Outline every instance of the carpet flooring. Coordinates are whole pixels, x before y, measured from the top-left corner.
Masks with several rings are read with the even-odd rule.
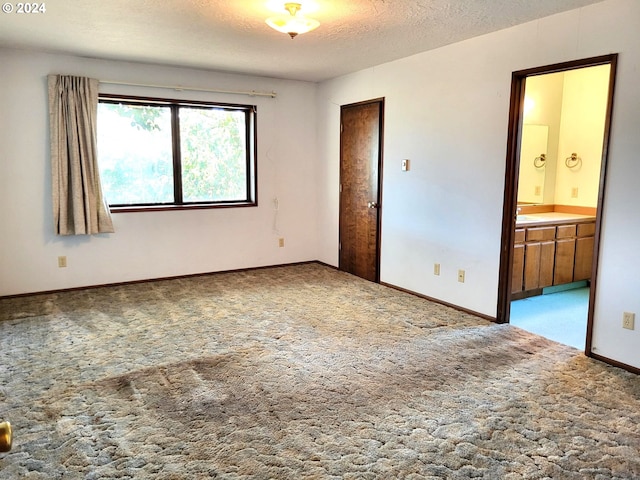
[[[576,350],[508,325],[500,325],[316,264],[301,265],[0,300],[0,416],[14,425],[14,450],[0,456],[0,479],[435,479],[640,479],[640,377],[588,358]]]

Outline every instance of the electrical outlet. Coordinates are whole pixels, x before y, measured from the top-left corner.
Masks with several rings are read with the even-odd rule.
[[[623,325],[622,323],[623,328],[631,330],[634,330],[635,317],[635,313],[627,312],[623,312]]]
[[[279,247],[281,247],[281,248],[285,246],[285,239],[283,238],[279,238]]]
[[[435,263],[434,265],[434,269],[433,271],[434,275],[440,275],[440,265],[439,263]]]
[[[578,187],[573,187],[571,191],[571,198],[577,198],[578,196]]]
[[[61,268],[67,267],[67,257],[65,256],[59,256],[58,259],[58,267]]]
[[[458,282],[463,283],[465,282],[465,271],[463,270],[458,270]]]
[[[535,186],[534,193],[535,191],[534,195],[536,196],[540,196],[541,194],[541,186]]]
[[[410,160],[408,159],[403,159],[401,165],[402,172],[403,171],[409,171],[410,167]]]

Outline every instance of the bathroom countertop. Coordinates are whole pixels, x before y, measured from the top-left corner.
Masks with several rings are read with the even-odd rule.
[[[516,227],[526,227],[531,226],[564,223],[581,223],[595,220],[595,216],[569,213],[553,212],[547,212],[545,213],[535,213],[518,215],[516,222]]]

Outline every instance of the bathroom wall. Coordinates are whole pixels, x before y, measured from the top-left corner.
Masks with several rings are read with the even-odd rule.
[[[557,157],[557,171],[555,189],[555,203],[561,205],[597,207],[604,129],[606,114],[610,69],[609,65],[603,65],[564,72],[562,111]],[[573,168],[567,168],[564,160],[575,152],[582,161]]]

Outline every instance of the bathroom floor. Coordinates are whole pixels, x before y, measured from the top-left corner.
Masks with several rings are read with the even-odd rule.
[[[512,301],[511,305],[510,324],[547,338],[581,350],[585,349],[589,293],[589,287],[584,287]]]

